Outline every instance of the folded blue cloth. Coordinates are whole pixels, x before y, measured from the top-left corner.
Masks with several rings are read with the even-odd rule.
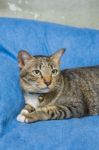
[[[71,68],[75,67],[86,66],[99,65],[99,30],[83,29],[77,28],[60,25],[29,20],[18,19],[0,18],[0,150],[99,150],[99,116],[81,118],[79,119],[69,119],[54,121],[42,121],[30,124],[20,123],[16,121],[16,117],[24,105],[24,99],[20,88],[19,79],[19,72],[17,59],[17,55],[19,50],[26,50],[33,55],[40,54],[45,55],[49,55],[53,53],[57,50],[61,48],[66,48],[67,50],[62,59],[61,68]]]

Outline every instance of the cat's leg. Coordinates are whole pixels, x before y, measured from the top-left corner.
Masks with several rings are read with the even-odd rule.
[[[29,123],[38,121],[43,120],[54,120],[58,119],[71,118],[72,117],[72,113],[71,112],[66,106],[62,105],[57,106],[51,105],[53,106],[49,105],[51,106],[47,106],[45,107],[39,108],[35,111],[31,113],[27,113],[29,114],[25,113],[23,114],[25,118],[24,121],[24,122]]]
[[[27,103],[23,109],[22,109],[21,113],[26,113],[24,112],[28,113],[32,113],[31,112],[35,111],[35,108],[32,106],[28,104]]]
[[[25,113],[26,114],[30,113],[36,110],[35,109],[35,108],[28,104],[27,103],[23,109],[22,109],[20,113],[17,117],[17,121],[21,122],[25,122],[24,121],[25,118],[23,114]]]
[[[42,102],[43,101],[43,96],[41,95],[37,97],[37,99],[35,99],[35,95],[33,95],[34,97],[32,97],[32,98],[30,97],[31,99],[29,99],[29,97],[27,97],[27,99],[26,99],[29,102],[25,105],[25,107],[21,110],[20,114],[17,116],[17,121],[24,122],[25,119],[25,116],[23,114],[29,114],[29,113],[34,112],[37,106],[35,105],[38,104],[38,102]],[[33,105],[31,106],[31,104],[33,104],[34,103],[35,108],[33,107]],[[35,101],[32,101],[32,98],[34,98],[33,100],[35,100]],[[29,100],[29,101],[28,100]],[[30,104],[29,104],[30,103]]]

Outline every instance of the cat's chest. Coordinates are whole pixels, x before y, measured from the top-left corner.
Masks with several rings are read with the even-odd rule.
[[[32,94],[26,93],[24,94],[25,100],[25,104],[29,104],[30,105],[36,109],[40,104],[38,98],[39,94]]]

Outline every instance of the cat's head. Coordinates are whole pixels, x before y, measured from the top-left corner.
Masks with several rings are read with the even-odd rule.
[[[45,93],[49,92],[53,90],[59,86],[58,84],[60,79],[60,59],[63,54],[65,51],[65,49],[62,49],[58,51],[57,52],[50,56],[33,56],[28,53],[29,52],[23,51],[19,51],[18,55],[18,59],[20,70],[20,82],[23,89],[27,92],[41,93]]]

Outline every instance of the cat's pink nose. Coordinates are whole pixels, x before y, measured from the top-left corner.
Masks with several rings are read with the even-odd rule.
[[[45,79],[44,83],[48,86],[51,84],[51,81],[46,81]]]

